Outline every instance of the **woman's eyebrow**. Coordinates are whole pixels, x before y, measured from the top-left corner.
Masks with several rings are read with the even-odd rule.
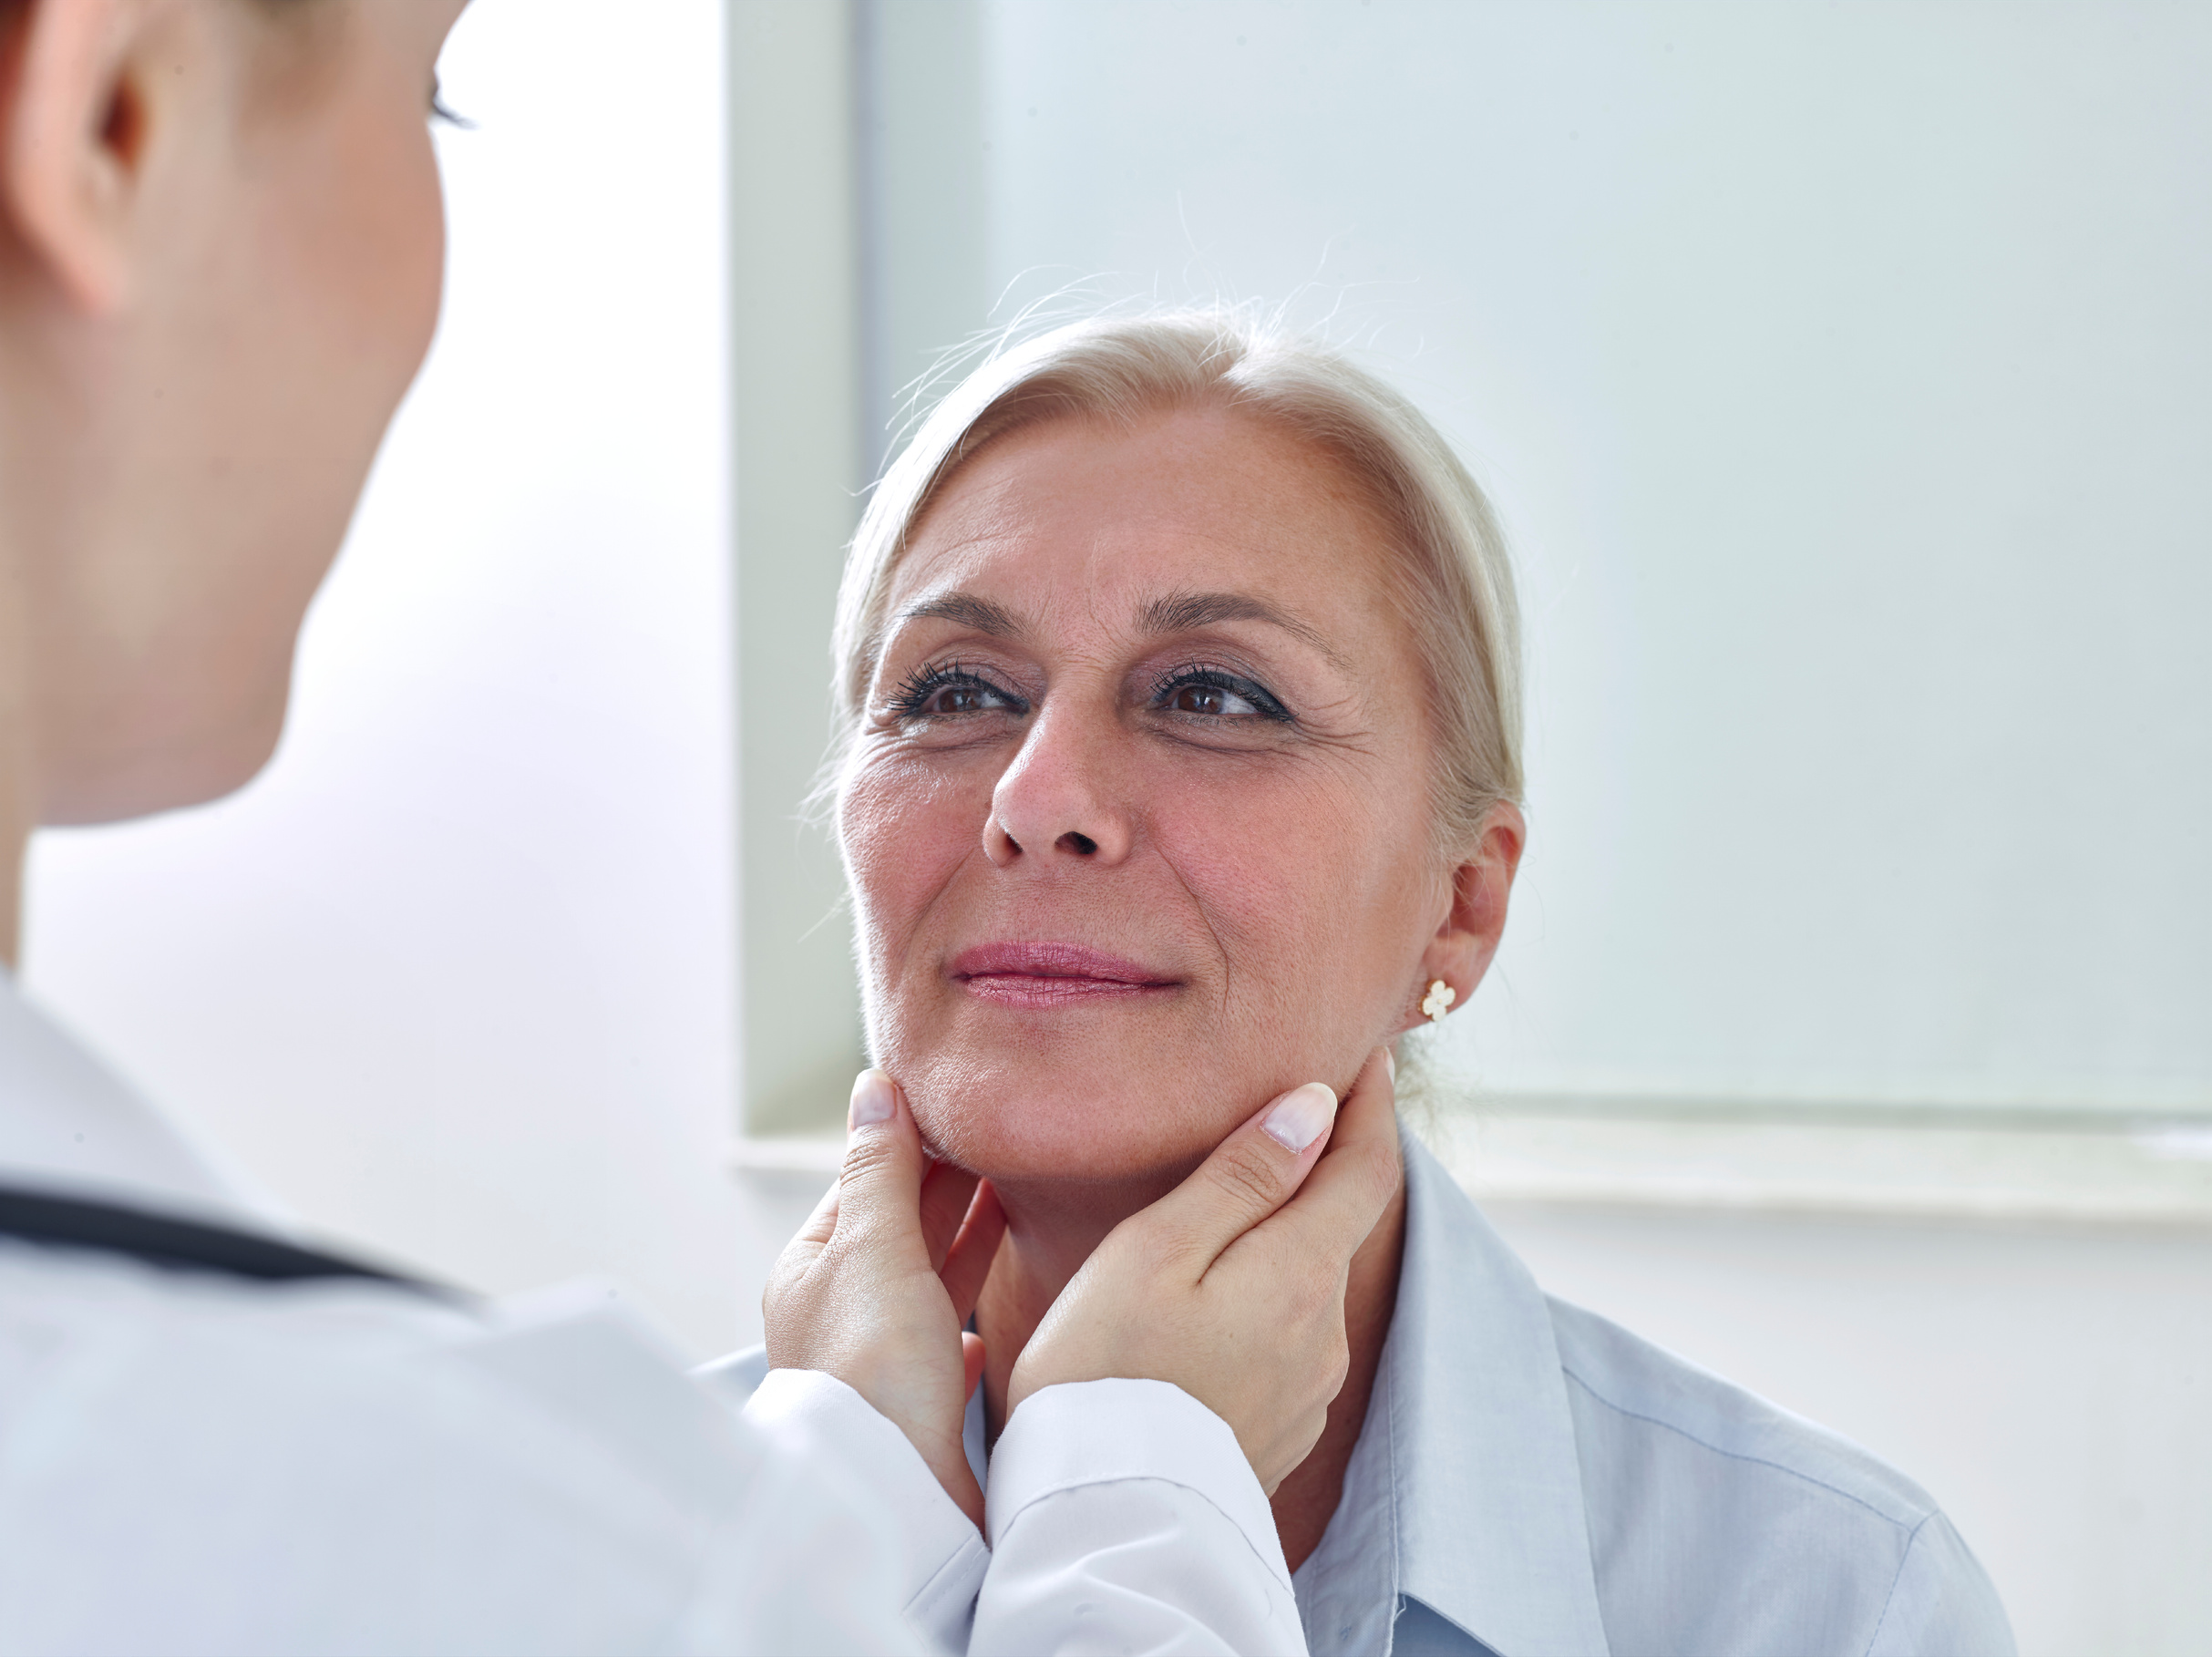
[[[1345,664],[1319,630],[1264,600],[1243,592],[1176,592],[1149,602],[1139,613],[1139,626],[1146,633],[1157,634],[1194,631],[1229,621],[1254,621],[1278,627],[1312,647],[1341,670]]]
[[[955,592],[925,598],[901,611],[898,618],[900,623],[923,619],[942,619],[993,637],[1013,638],[1028,631],[1020,618],[1002,605],[969,593]]]
[[[1264,600],[1246,592],[1174,592],[1148,602],[1138,613],[1138,628],[1145,634],[1157,635],[1197,631],[1226,622],[1252,621],[1274,626],[1310,645],[1341,671],[1347,664],[1316,628]],[[923,598],[898,612],[900,623],[927,619],[943,620],[994,638],[1019,638],[1030,631],[1024,620],[1003,606],[974,594],[955,591]]]

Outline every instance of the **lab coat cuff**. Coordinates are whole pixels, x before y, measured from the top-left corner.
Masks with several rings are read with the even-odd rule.
[[[1292,1585],[1267,1497],[1228,1423],[1180,1388],[1161,1381],[1117,1378],[1049,1386],[1029,1396],[1015,1410],[991,1456],[986,1507],[991,1545],[995,1548],[1024,1509],[1047,1496],[1121,1480],[1156,1480],[1182,1487],[1214,1505],[1240,1532],[1288,1592]]]
[[[910,1574],[898,1589],[909,1621],[949,1644],[950,1623],[964,1621],[988,1562],[987,1551],[974,1525],[948,1495],[905,1434],[848,1384],[822,1372],[775,1368],[767,1374],[744,1409],[745,1418],[768,1438],[804,1459],[828,1456],[852,1467],[881,1505],[880,1510],[906,1541]]]

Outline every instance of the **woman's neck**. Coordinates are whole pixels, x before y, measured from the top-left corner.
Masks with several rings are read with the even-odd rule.
[[[1404,1198],[1402,1179],[1399,1191],[1351,1264],[1344,1303],[1350,1364],[1343,1386],[1330,1409],[1324,1431],[1310,1456],[1274,1492],[1271,1502],[1287,1563],[1294,1571],[1317,1547],[1341,1497],[1343,1477],[1360,1434],[1394,1306],[1404,1233]],[[1012,1374],[1024,1346],[1067,1281],[1117,1220],[1145,1205],[1137,1199],[1099,1212],[1087,1201],[1077,1209],[1044,1190],[1001,1192],[1008,1212],[1008,1230],[978,1305],[976,1325],[985,1343],[984,1389],[987,1416],[993,1436],[1005,1419],[1005,1402]]]

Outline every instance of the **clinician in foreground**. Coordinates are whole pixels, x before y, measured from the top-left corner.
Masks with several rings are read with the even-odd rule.
[[[1002,1440],[985,1551],[980,1487],[951,1445],[984,1354],[962,1331],[1003,1221],[989,1188],[931,1162],[898,1089],[864,1076],[841,1188],[780,1265],[766,1323],[786,1366],[742,1415],[669,1364],[651,1337],[597,1304],[517,1312],[403,1281],[304,1246],[0,982],[0,1652],[721,1652],[1118,1649],[1300,1650],[1301,1641],[1265,1495],[1311,1448],[1347,1362],[1342,1309],[1347,1263],[1389,1199],[1389,1092],[1298,1087],[1250,1110],[1185,1186],[1102,1249],[1060,1338],[1028,1343],[1025,1404]],[[23,846],[37,823],[111,821],[217,798],[256,774],[282,731],[297,626],[339,542],[382,431],[427,348],[440,303],[442,209],[427,124],[437,54],[461,0],[0,0],[0,941],[13,962]]]

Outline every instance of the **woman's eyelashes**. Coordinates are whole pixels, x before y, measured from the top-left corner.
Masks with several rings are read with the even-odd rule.
[[[1188,732],[1297,726],[1298,718],[1274,694],[1252,678],[1220,667],[1190,663],[1151,676],[1131,697],[1131,705]],[[900,680],[880,706],[884,724],[913,734],[985,720],[1022,719],[1033,712],[1034,699],[1004,683],[1001,677],[972,664],[952,661],[921,664]]]
[[[885,709],[896,723],[906,724],[997,714],[1023,715],[1030,710],[1027,699],[971,667],[955,662],[926,664],[912,671],[895,689]]]
[[[1150,700],[1154,709],[1187,719],[1231,723],[1261,722],[1294,725],[1295,717],[1277,697],[1254,680],[1218,668],[1190,664],[1162,674],[1155,681]]]

